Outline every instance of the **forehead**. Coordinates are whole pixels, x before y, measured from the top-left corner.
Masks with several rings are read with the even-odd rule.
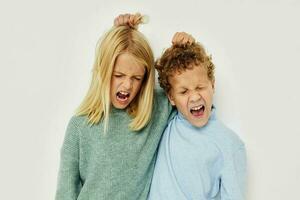
[[[135,57],[128,53],[122,53],[117,57],[114,68],[114,71],[126,74],[128,73],[132,74],[136,74],[143,75],[145,71],[145,67],[141,64],[139,63]]]
[[[198,66],[193,66],[193,68],[178,72],[174,72],[170,78],[169,77],[169,82],[172,87],[184,87],[202,84],[206,84],[210,81],[209,80],[206,68],[200,65],[196,65]]]

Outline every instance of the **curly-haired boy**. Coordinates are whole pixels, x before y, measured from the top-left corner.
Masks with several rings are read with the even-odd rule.
[[[164,89],[172,105],[176,107],[178,111],[177,115],[170,121],[161,141],[150,192],[149,199],[160,200],[181,200],[190,199],[209,200],[213,199],[232,200],[244,200],[246,168],[246,154],[244,144],[236,134],[217,119],[215,109],[213,105],[213,97],[215,86],[214,65],[212,62],[211,57],[207,55],[202,45],[194,42],[188,42],[183,45],[179,45],[187,38],[191,38],[191,36],[184,33],[176,33],[173,39],[173,45],[165,51],[161,57],[156,63],[156,69],[158,70],[160,86]]]

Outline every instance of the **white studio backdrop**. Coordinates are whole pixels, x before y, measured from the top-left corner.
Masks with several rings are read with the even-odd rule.
[[[39,1],[35,0],[21,1],[0,1],[0,82],[1,100],[0,153],[1,157],[0,172],[0,199],[54,200],[59,162],[59,153],[68,121],[87,91],[90,81],[96,43],[99,37],[112,26],[114,17],[122,13],[131,13],[140,12],[150,17],[149,23],[140,27],[140,31],[146,34],[157,58],[165,48],[170,46],[173,34],[178,31],[188,32],[204,45],[213,58],[216,68],[216,87],[215,102],[219,118],[239,134],[246,144],[248,153],[248,189],[247,196],[249,200],[269,200],[300,199],[299,187],[300,171],[300,149],[298,144],[300,140],[299,115],[300,111],[299,77],[300,35],[299,21],[300,17],[300,2],[295,0],[279,1],[254,0],[204,1],[197,0],[173,1],[150,0],[146,1],[77,1],[65,0]]]

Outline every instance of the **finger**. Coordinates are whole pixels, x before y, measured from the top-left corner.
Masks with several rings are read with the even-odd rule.
[[[192,44],[191,40],[188,38],[187,37],[185,44],[189,45]]]
[[[126,24],[125,19],[125,15],[121,15],[120,20],[120,25],[125,25]]]
[[[177,43],[179,35],[179,32],[176,32],[173,37],[172,40],[172,44],[176,45],[175,44]]]
[[[187,43],[189,44],[193,44],[195,40],[194,39],[192,35],[188,34],[187,35],[188,39]]]
[[[181,35],[183,38],[181,42],[181,46],[182,45],[192,44],[194,39],[191,35],[184,32],[182,32]]]
[[[129,23],[130,15],[131,14],[124,14],[124,19],[123,17],[124,21],[124,24],[128,24]]]
[[[180,40],[181,44],[183,44],[183,45],[187,43],[188,39],[188,35],[184,32],[181,32],[180,34],[181,38],[181,42]]]
[[[121,15],[118,15],[114,20],[114,22],[115,26],[119,26],[120,25],[120,21]]]
[[[128,22],[129,20],[129,23],[128,23],[130,27],[133,27],[134,25],[134,18],[135,16],[134,15],[130,15],[129,18]]]
[[[184,45],[188,44],[189,40],[189,38],[187,37],[183,37],[182,42],[183,46]]]
[[[142,15],[140,15],[134,14],[136,15],[132,15],[130,19],[130,23],[133,28],[137,27],[140,22],[141,16]]]
[[[134,16],[135,21],[136,23],[141,21],[142,17],[143,16],[139,13],[136,13]]]
[[[141,21],[142,17],[141,14],[138,13],[134,15],[132,23],[133,23],[133,26],[137,26]]]
[[[132,22],[131,21],[132,15],[130,14],[126,14],[124,17],[124,25],[129,25],[127,26],[132,27]]]
[[[181,43],[182,45],[185,39],[185,37],[183,33],[181,31],[178,35],[178,37],[176,43],[180,45]]]

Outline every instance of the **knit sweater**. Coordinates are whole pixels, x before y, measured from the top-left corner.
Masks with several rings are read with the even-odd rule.
[[[104,135],[103,130],[104,124],[101,122],[90,127],[87,123],[87,116],[73,116],[70,120],[68,124],[63,145],[61,149],[61,157],[56,196],[56,200],[132,200],[142,200],[147,198],[154,169],[154,164],[156,159],[158,146],[161,137],[168,120],[171,115],[172,107],[169,103],[163,91],[159,88],[154,95],[154,107],[151,120],[148,125],[141,130],[136,132],[130,130],[128,126],[132,118],[124,110],[113,108],[110,114],[108,132]]]

